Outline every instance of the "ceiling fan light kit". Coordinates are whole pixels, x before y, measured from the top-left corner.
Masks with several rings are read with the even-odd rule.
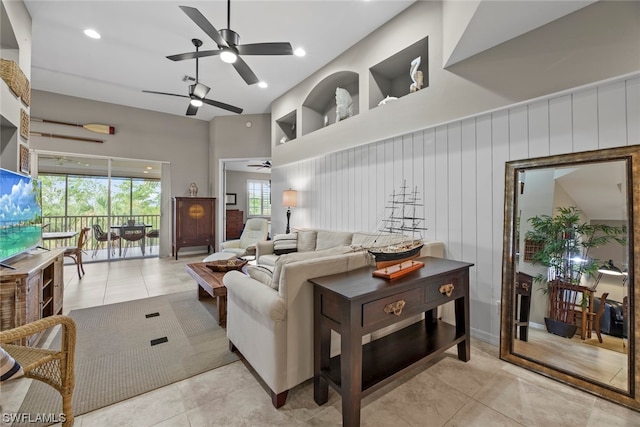
[[[220,58],[223,62],[233,64],[231,63],[235,63],[237,59],[237,55],[229,49],[223,49],[221,53],[220,54]]]

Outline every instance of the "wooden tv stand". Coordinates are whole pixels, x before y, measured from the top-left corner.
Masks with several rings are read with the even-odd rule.
[[[51,315],[62,314],[64,285],[63,278],[63,259],[64,249],[54,249],[50,250],[41,250],[36,253],[20,255],[8,263],[15,269],[0,267],[0,330],[6,330],[11,329]],[[34,346],[38,344],[42,334],[35,334],[22,340],[19,344]]]
[[[314,399],[320,406],[328,401],[328,385],[332,386],[342,397],[343,427],[359,426],[361,399],[399,376],[418,362],[426,362],[457,344],[458,358],[466,362],[470,359],[469,306],[469,268],[473,264],[437,258],[428,257],[417,259],[425,263],[424,267],[406,276],[394,280],[372,277],[373,267],[367,267],[347,272],[308,280],[314,285]],[[362,346],[362,336],[425,312],[425,319]],[[436,319],[434,311],[437,307],[450,301],[455,301],[455,326]],[[338,332],[341,337],[341,355],[330,358],[331,330]]]

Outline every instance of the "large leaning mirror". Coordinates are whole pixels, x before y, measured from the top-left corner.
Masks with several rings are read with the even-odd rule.
[[[638,293],[634,286],[635,277],[640,277],[640,145],[508,162],[506,166],[500,358],[634,409],[640,409],[639,376],[636,367],[638,356]]]

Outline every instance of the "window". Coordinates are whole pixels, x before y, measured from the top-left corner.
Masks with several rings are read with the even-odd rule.
[[[270,181],[248,180],[248,216],[271,216],[271,200]]]

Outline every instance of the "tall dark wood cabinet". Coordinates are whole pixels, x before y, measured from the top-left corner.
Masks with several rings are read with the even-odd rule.
[[[226,210],[226,240],[235,239],[239,239],[241,235],[244,226],[243,219],[243,211],[239,210]]]
[[[215,198],[197,197],[173,197],[172,203],[173,211],[172,238],[172,255],[175,254],[175,259],[178,260],[178,252],[180,248],[194,246],[206,246],[209,253],[212,247],[215,253]]]

